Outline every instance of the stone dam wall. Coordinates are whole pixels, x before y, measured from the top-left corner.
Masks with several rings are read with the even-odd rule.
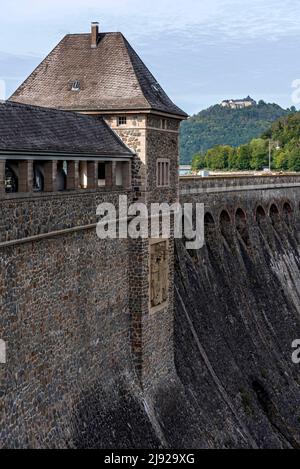
[[[202,425],[210,434],[206,440],[214,447],[236,447],[232,433],[233,429],[239,431],[247,447],[288,447],[299,448],[300,436],[299,402],[300,396],[300,367],[292,363],[292,342],[300,336],[300,263],[299,250],[300,196],[299,177],[251,178],[242,178],[199,181],[185,178],[181,182],[181,200],[205,203],[205,222],[206,246],[198,252],[188,252],[178,243],[175,281],[176,293],[176,361],[178,373],[185,385],[201,404],[202,415],[207,419]],[[232,418],[237,420],[232,426]]]
[[[174,357],[177,375],[165,376],[151,389],[142,392],[132,364],[130,340],[129,281],[130,251],[127,240],[99,241],[95,232],[95,208],[100,201],[114,201],[119,192],[88,191],[84,194],[56,194],[1,200],[0,289],[0,335],[7,343],[7,365],[0,365],[0,447],[5,448],[169,448],[180,449],[215,448],[300,448],[300,366],[292,363],[292,341],[300,338],[300,263],[299,240],[300,214],[300,176],[281,177],[181,179],[180,201],[205,203],[206,245],[198,251],[187,251],[181,241],[177,241],[175,253],[175,298]]]

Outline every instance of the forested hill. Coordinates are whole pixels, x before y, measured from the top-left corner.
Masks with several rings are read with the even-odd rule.
[[[216,105],[204,110],[182,123],[181,130],[181,146],[180,151],[182,164],[190,164],[195,153],[205,153],[208,149],[218,145],[224,145],[239,146],[255,138],[260,136],[269,129],[272,123],[290,112],[290,110],[285,110],[276,104],[270,104],[260,101],[257,105],[249,108],[235,110]]]
[[[192,166],[194,171],[206,168],[213,170],[231,171],[260,170],[269,165],[269,151],[271,148],[271,166],[272,170],[288,171],[300,171],[300,112],[291,112],[273,123],[269,129],[259,138],[252,139],[249,143],[236,147],[225,145],[216,145],[204,153],[194,154]]]

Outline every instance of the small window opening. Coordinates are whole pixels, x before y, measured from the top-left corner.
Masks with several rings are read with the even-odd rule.
[[[75,80],[72,84],[72,91],[80,91],[81,87],[80,81],[79,80]]]
[[[18,178],[16,173],[12,168],[7,165],[6,164],[5,171],[5,191],[8,193],[13,193],[18,192]]]
[[[127,124],[127,117],[125,116],[120,116],[122,117],[118,117],[118,126],[123,126]]]
[[[161,124],[162,129],[166,130],[167,128],[167,120],[166,119],[162,119]]]
[[[98,187],[101,187],[106,185],[106,164],[104,163],[99,163],[98,168]]]
[[[170,164],[169,160],[161,159],[160,158],[157,162],[157,186],[160,187],[168,187],[170,183]]]

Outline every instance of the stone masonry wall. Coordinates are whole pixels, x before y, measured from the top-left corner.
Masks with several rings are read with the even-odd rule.
[[[146,155],[145,140],[146,130],[145,132],[146,122],[146,118],[142,115],[130,115],[130,114],[125,117],[127,117],[127,121],[126,125],[118,126],[117,123],[117,116],[113,115],[109,116],[105,116],[105,119],[108,124],[119,136],[128,147],[136,153],[136,157],[133,158],[132,163],[132,179],[133,187],[137,187],[141,193],[144,190],[146,185],[146,174],[145,161]]]
[[[205,434],[205,446],[217,448],[300,448],[299,415],[300,388],[299,383],[299,365],[292,362],[292,342],[300,335],[300,257],[299,253],[300,187],[299,175],[281,176],[222,178],[181,178],[181,202],[205,203],[205,245],[198,251],[186,251],[181,240],[177,244],[176,269],[175,359],[177,372],[186,389],[200,408],[197,412],[197,424],[204,430],[196,435]],[[191,442],[196,434],[189,423],[184,435],[189,434],[188,442],[196,447],[197,441]],[[237,441],[233,434],[238,428],[241,440]],[[231,418],[226,409],[230,409]]]
[[[168,279],[168,305],[154,312],[150,312],[150,279],[149,275],[150,265],[150,253],[149,240],[133,240],[130,244],[130,299],[132,319],[131,324],[132,349],[134,362],[144,389],[154,389],[162,376],[175,373],[173,351],[174,285],[174,241],[171,236],[168,246],[169,272]],[[172,204],[178,200],[178,174],[179,156],[178,143],[179,121],[175,119],[168,119],[153,115],[138,115],[126,114],[127,121],[125,125],[118,126],[117,116],[110,116],[105,119],[128,146],[137,153],[133,166],[133,186],[137,189],[136,198],[147,203],[149,209],[151,203],[168,203]],[[170,187],[161,188],[157,187],[157,162],[159,158],[169,159],[170,165]],[[173,234],[173,225],[171,229]]]
[[[164,201],[172,204],[178,200],[178,184],[179,162],[178,153],[179,155],[178,142],[178,130],[171,130],[165,129],[155,130],[151,127],[147,132],[147,156],[148,178],[149,183],[148,188],[149,189],[148,200],[150,202]],[[160,158],[168,159],[170,162],[170,186],[167,188],[158,188],[156,182],[156,174],[157,160]],[[168,119],[166,123],[170,123]]]
[[[0,290],[0,337],[7,343],[7,365],[0,365],[0,447],[33,448],[94,447],[106,448],[299,447],[299,432],[297,427],[299,394],[298,369],[291,370],[291,340],[299,336],[299,278],[298,235],[300,215],[299,206],[299,177],[270,178],[252,179],[241,189],[243,179],[218,185],[218,181],[196,180],[188,188],[181,179],[181,202],[202,202],[213,219],[213,227],[208,226],[208,244],[199,253],[186,252],[178,241],[176,259],[172,239],[169,245],[169,307],[149,314],[149,243],[123,240],[99,241],[93,228],[79,228],[97,221],[95,214],[97,204],[102,201],[116,202],[119,192],[99,190],[76,193],[5,196],[1,199]],[[75,231],[4,246],[4,242],[76,227]],[[174,284],[173,280],[174,263],[176,268],[176,316],[173,324]],[[246,217],[246,232],[237,216],[237,209],[242,209]],[[266,223],[257,220],[258,206],[266,212]],[[221,215],[224,210],[229,213],[230,227]],[[270,209],[275,205],[279,208],[279,218]],[[145,391],[143,395],[137,377],[141,380]],[[175,364],[173,357],[175,328]],[[268,346],[271,337],[274,351]],[[206,191],[208,182],[213,192]]]
[[[205,212],[211,213],[216,223],[219,223],[222,210],[226,210],[230,217],[232,225],[235,221],[236,211],[240,208],[245,212],[248,224],[256,223],[256,212],[258,206],[262,206],[266,216],[269,216],[270,206],[275,204],[279,211],[280,216],[282,216],[284,204],[287,202],[291,205],[293,218],[296,223],[298,213],[300,208],[299,203],[300,175],[284,176],[247,177],[225,178],[180,178],[180,199],[182,203],[203,203],[205,207]]]
[[[1,214],[0,225],[0,242],[9,241],[47,233],[60,230],[73,228],[77,226],[89,225],[97,222],[96,209],[99,204],[103,202],[108,202],[113,204],[118,207],[119,196],[125,194],[122,189],[118,190],[105,189],[99,190],[84,190],[84,193],[80,191],[57,193],[47,193],[4,195],[0,197],[0,210]],[[127,192],[128,199],[129,203],[132,197],[132,192]]]
[[[117,375],[132,371],[130,335],[128,240],[98,240],[95,227],[25,243],[0,247],[0,336],[7,344],[7,365],[0,365],[0,394],[1,400],[0,437],[1,447],[64,447],[74,445],[74,436],[77,432],[73,414],[77,408],[88,410],[89,405],[85,400],[86,394],[92,394],[102,381],[107,383]],[[80,194],[50,195],[1,200],[1,241],[10,240],[96,222],[96,205],[101,201],[115,201],[118,193],[88,192]]]
[[[141,278],[144,285],[144,307],[140,310],[142,314],[140,315],[142,334],[142,340],[140,352],[143,356],[143,362],[142,373],[144,386],[150,388],[158,383],[162,377],[175,375],[174,354],[174,254],[173,224],[173,218],[171,224],[171,237],[168,244],[169,271],[168,276],[168,302],[167,306],[152,313],[149,303],[149,297],[150,287],[148,277],[144,275]],[[148,116],[146,138],[147,188],[147,202],[149,209],[152,203],[167,203],[172,204],[178,200],[178,134],[174,130],[168,131],[169,120],[165,119],[167,129],[161,129],[161,119],[153,116]],[[157,177],[156,164],[158,158],[166,158],[170,160],[170,187],[162,188],[157,188]],[[143,244],[144,273],[150,269],[150,249],[149,242]]]
[[[240,192],[243,190],[256,190],[271,187],[273,188],[278,187],[280,188],[285,187],[298,187],[300,183],[300,173],[292,173],[290,174],[279,175],[250,176],[252,175],[243,176],[239,175],[237,176],[233,176],[229,174],[227,176],[209,177],[203,177],[205,178],[188,176],[180,178],[180,192],[181,196],[206,193],[217,193],[226,191],[229,192],[233,190]]]

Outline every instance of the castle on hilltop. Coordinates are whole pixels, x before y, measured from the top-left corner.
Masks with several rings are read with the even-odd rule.
[[[221,104],[221,106],[225,108],[236,109],[241,109],[254,106],[258,103],[257,102],[249,96],[247,98],[241,99],[233,100],[235,99],[227,100],[223,100]]]

